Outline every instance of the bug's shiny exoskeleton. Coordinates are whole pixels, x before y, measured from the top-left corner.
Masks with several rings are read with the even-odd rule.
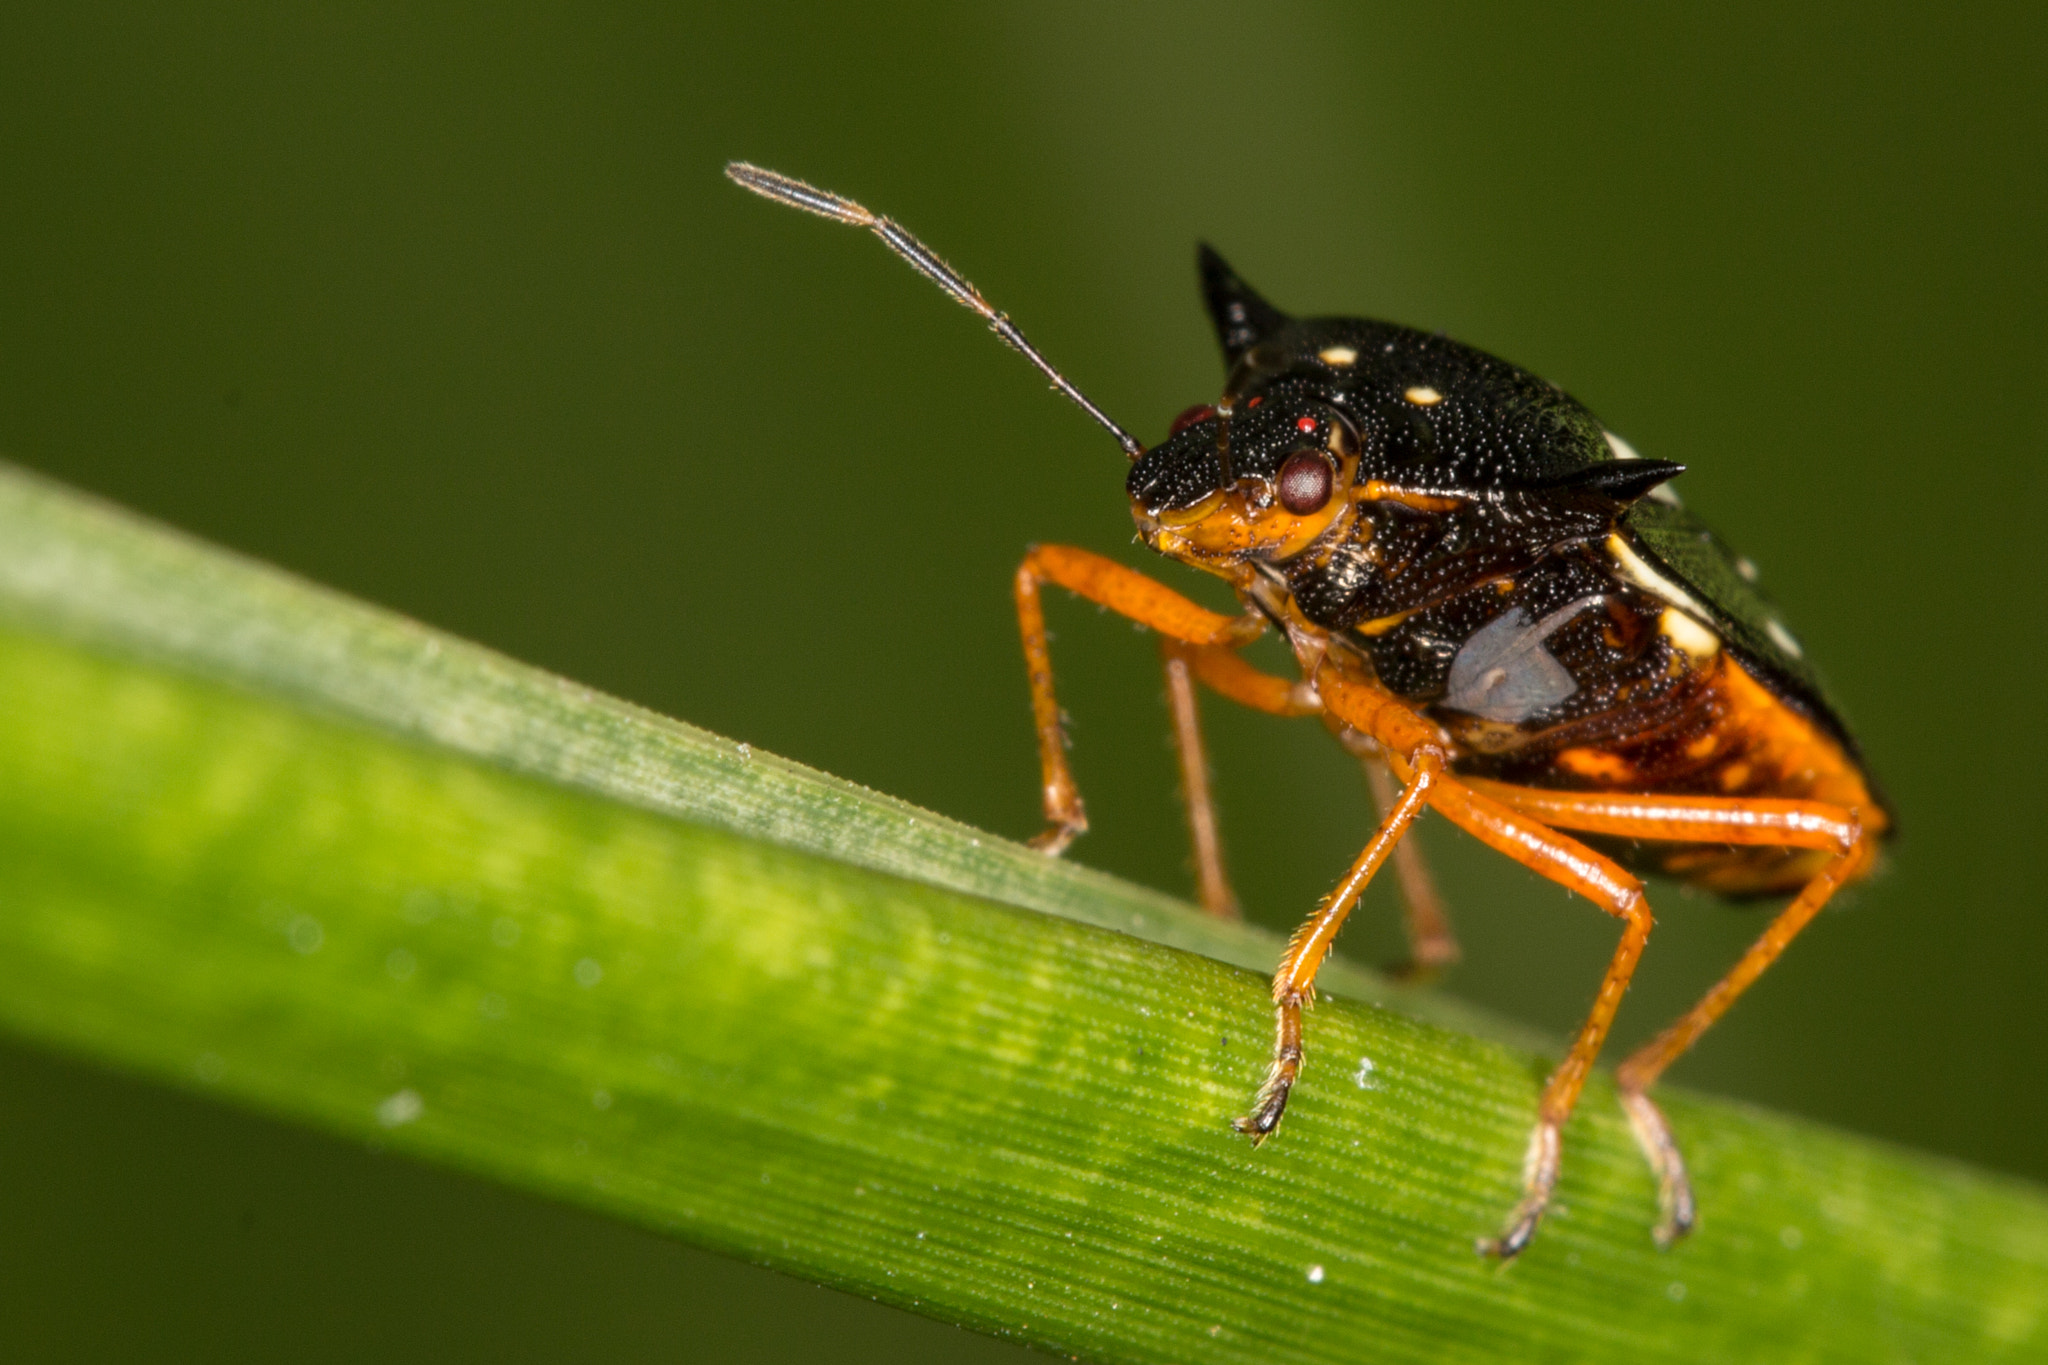
[[[1047,828],[1036,844],[1058,854],[1087,824],[1068,765],[1040,604],[1041,586],[1055,583],[1160,633],[1205,906],[1235,913],[1218,847],[1194,707],[1194,683],[1276,715],[1314,715],[1366,763],[1383,818],[1357,860],[1289,943],[1274,981],[1277,1034],[1271,1068],[1239,1130],[1260,1142],[1277,1128],[1303,1061],[1302,1010],[1341,924],[1367,882],[1392,859],[1406,898],[1413,966],[1427,970],[1456,959],[1457,947],[1406,831],[1425,807],[1609,912],[1623,927],[1591,1013],[1540,1097],[1520,1202],[1484,1252],[1512,1258],[1532,1239],[1558,1176],[1562,1134],[1653,925],[1636,868],[1674,876],[1729,896],[1794,895],[1736,966],[1693,1009],[1617,1069],[1622,1103],[1660,1185],[1660,1244],[1690,1230],[1695,1204],[1678,1145],[1647,1089],[1777,957],[1841,886],[1866,874],[1893,822],[1799,644],[1753,584],[1755,573],[1686,513],[1666,486],[1681,467],[1640,457],[1560,389],[1476,349],[1405,327],[1353,318],[1292,319],[1269,304],[1205,247],[1199,273],[1229,374],[1219,400],[1184,412],[1163,442],[1147,450],[1090,403],[966,282],[901,228],[838,196],[741,163],[727,173],[758,194],[870,230],[990,324],[1117,439],[1132,461],[1125,485],[1141,538],[1157,552],[1228,580],[1245,610],[1223,617],[1100,555],[1063,545],[1034,547],[1017,573],[1016,594],[1039,740]],[[1270,628],[1285,634],[1300,673],[1292,680],[1257,672],[1236,651]]]

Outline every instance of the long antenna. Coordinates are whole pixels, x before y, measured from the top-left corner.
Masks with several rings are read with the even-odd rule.
[[[768,199],[845,224],[869,229],[920,273],[926,276],[957,302],[980,315],[997,335],[1039,369],[1053,386],[1109,432],[1133,461],[1143,454],[1143,446],[1074,386],[1032,345],[1007,315],[996,310],[969,281],[901,226],[851,200],[765,168],[737,161],[726,164],[725,174],[737,184]]]

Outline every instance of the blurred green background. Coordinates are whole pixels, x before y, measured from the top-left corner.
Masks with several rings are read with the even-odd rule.
[[[0,455],[609,691],[1015,837],[1036,830],[1034,763],[1007,581],[1027,542],[1071,540],[1135,562],[1116,449],[979,328],[865,237],[764,205],[723,183],[719,164],[743,156],[860,197],[925,234],[1109,410],[1149,440],[1221,378],[1192,282],[1192,243],[1206,237],[1284,308],[1377,315],[1449,331],[1563,383],[1647,455],[1686,462],[1685,497],[1753,558],[1833,681],[1906,828],[1886,874],[1822,921],[1673,1078],[2034,1178],[2048,1177],[2048,899],[2040,889],[2048,356],[2048,27],[2037,7],[1937,10],[1446,6],[787,6],[63,8],[12,12],[0,51]],[[964,1359],[1014,1351],[620,1228],[19,1048],[0,1048],[0,1353],[11,1359]],[[1085,609],[1055,605],[1056,655],[1095,828],[1074,857],[1179,890],[1188,878],[1152,643]],[[1357,773],[1318,729],[1209,707],[1229,851],[1252,915],[1285,928],[1355,852],[1370,819]],[[1469,952],[1450,988],[1562,1034],[1585,1008],[1613,934],[1602,917],[1438,826],[1423,830]],[[1671,889],[1617,1042],[1647,1036],[1727,966],[1762,918]],[[1346,944],[1368,960],[1393,954],[1392,899],[1376,891]]]

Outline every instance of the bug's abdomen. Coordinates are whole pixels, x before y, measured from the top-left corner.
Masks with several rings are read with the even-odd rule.
[[[1890,820],[1859,766],[1831,734],[1764,686],[1733,652],[1722,651],[1713,662],[1678,723],[1662,735],[1595,746],[1568,746],[1554,751],[1539,768],[1514,774],[1509,780],[1567,789],[1816,800],[1857,813],[1869,831],[1887,832]],[[1630,865],[1684,879],[1727,895],[1761,895],[1798,890],[1833,856],[1824,850],[1651,843],[1619,844],[1602,844]]]
[[[1552,555],[1518,579],[1488,582],[1402,619],[1378,635],[1355,635],[1385,685],[1442,724],[1457,746],[1453,770],[1524,785],[1566,790],[1813,799],[1860,811],[1867,826],[1884,827],[1885,817],[1854,759],[1828,731],[1764,686],[1711,627],[1622,576],[1598,546],[1583,546]],[[1627,863],[1737,896],[1794,889],[1812,876],[1827,855],[1808,850],[1596,841]]]

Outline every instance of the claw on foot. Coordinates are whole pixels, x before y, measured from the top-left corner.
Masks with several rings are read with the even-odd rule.
[[[1478,1238],[1476,1249],[1480,1255],[1495,1258],[1503,1262],[1510,1261],[1532,1242],[1541,1219],[1547,1199],[1537,1204],[1526,1198],[1516,1208],[1500,1238]]]
[[[1303,1056],[1300,1040],[1300,997],[1290,996],[1278,1005],[1278,1037],[1272,1063],[1255,1097],[1251,1113],[1232,1121],[1236,1132],[1250,1136],[1255,1148],[1276,1130],[1284,1113],[1293,1084],[1299,1073]]]
[[[1507,1262],[1524,1250],[1533,1239],[1554,1190],[1561,1159],[1561,1131],[1558,1124],[1545,1120],[1539,1121],[1532,1133],[1524,1167],[1524,1195],[1511,1214],[1499,1237],[1479,1239],[1476,1245],[1477,1253]]]
[[[1290,1081],[1272,1080],[1262,1087],[1255,1099],[1252,1112],[1231,1121],[1234,1130],[1249,1137],[1254,1147],[1258,1146],[1276,1130],[1284,1113],[1291,1086]]]
[[[1053,824],[1029,841],[1028,846],[1050,857],[1060,857],[1076,838],[1087,831],[1088,823],[1085,816],[1078,816],[1069,820]]]
[[[1659,1248],[1668,1249],[1690,1232],[1696,1220],[1697,1209],[1685,1163],[1667,1119],[1645,1093],[1624,1091],[1619,1098],[1638,1143],[1658,1181],[1660,1218],[1652,1233]]]

